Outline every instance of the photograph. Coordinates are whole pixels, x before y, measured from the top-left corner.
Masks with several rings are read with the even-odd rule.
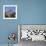
[[[3,19],[17,19],[17,5],[3,5]]]
[[[36,44],[42,45],[40,43],[42,42],[42,44],[45,42],[46,42],[46,25],[42,24],[18,24],[18,40],[20,44],[18,45],[23,46],[31,46],[32,44],[32,43],[38,45]],[[35,45],[33,45],[33,46],[34,46]]]
[[[18,30],[20,28],[19,32],[20,30],[20,40],[25,40],[38,41],[46,41],[46,25],[30,25],[24,24],[26,25],[22,24],[23,25],[19,25]]]

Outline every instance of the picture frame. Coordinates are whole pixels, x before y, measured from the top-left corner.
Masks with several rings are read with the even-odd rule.
[[[37,41],[46,41],[46,24],[19,24],[18,27],[18,41],[21,42],[22,40],[26,40]],[[27,31],[28,29],[28,33]],[[25,33],[25,31],[26,31],[26,32]],[[25,39],[25,37],[26,37],[26,38]]]
[[[3,19],[17,19],[17,5],[3,5]]]

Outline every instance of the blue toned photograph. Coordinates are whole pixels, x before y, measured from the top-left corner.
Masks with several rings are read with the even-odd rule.
[[[17,19],[17,5],[3,5],[3,18],[6,19]]]

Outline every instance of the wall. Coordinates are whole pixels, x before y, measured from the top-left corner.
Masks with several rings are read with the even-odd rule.
[[[11,32],[16,32],[17,37],[15,43],[18,43],[18,30],[17,26],[20,21],[20,17],[21,13],[20,15],[21,10],[21,6],[20,2],[22,1],[18,0],[20,1],[16,0],[12,1],[14,0],[0,0],[0,44],[7,44],[9,42],[8,38],[8,34]],[[4,20],[3,17],[3,5],[18,5],[18,9],[17,7],[18,11],[17,13],[18,17],[16,21],[15,19],[13,20],[6,20],[8,19]]]
[[[7,37],[9,33],[10,32],[14,32],[12,31],[17,32],[18,32],[17,27],[18,24],[46,24],[46,0],[0,0],[0,44],[7,43],[8,43],[8,41]],[[9,5],[10,4],[14,4],[12,5],[17,4],[18,8],[17,9],[17,16],[18,16],[17,20],[3,20],[3,5]],[[17,44],[17,39],[16,42]],[[16,34],[17,34],[17,33],[16,32]]]
[[[22,3],[23,4],[22,9],[21,22],[21,24],[46,24],[46,0],[23,0]]]

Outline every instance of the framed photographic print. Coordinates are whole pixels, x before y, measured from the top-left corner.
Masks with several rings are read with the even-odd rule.
[[[3,5],[3,19],[17,19],[17,5]]]
[[[38,41],[46,41],[46,25],[42,24],[44,25],[40,24],[42,25],[38,24],[19,24],[18,27],[18,41],[21,42],[21,40],[25,40]]]

